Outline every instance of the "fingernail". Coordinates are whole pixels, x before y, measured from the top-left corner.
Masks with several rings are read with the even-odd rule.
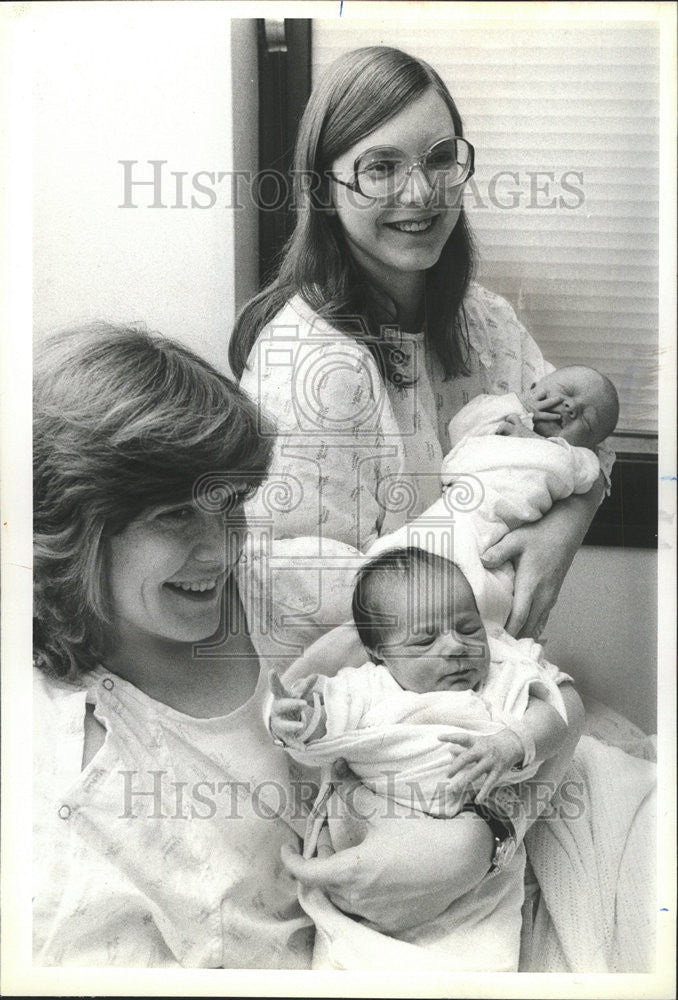
[[[347,763],[343,758],[339,758],[332,765],[332,778],[343,779],[348,775],[349,771]]]

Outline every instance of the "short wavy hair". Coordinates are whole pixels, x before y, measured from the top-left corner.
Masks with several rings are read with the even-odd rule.
[[[42,344],[34,363],[34,655],[36,664],[51,674],[72,679],[100,663],[110,620],[106,558],[107,541],[152,506],[190,501],[197,479],[209,472],[232,478],[239,494],[251,495],[258,488],[270,465],[273,437],[272,428],[262,423],[256,406],[234,382],[185,347],[135,325],[122,327],[102,323],[62,332]]]

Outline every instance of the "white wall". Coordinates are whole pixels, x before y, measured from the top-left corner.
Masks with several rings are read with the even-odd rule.
[[[621,712],[649,733],[656,732],[657,704],[657,552],[649,550],[585,546],[576,556],[544,634],[547,658],[572,675],[580,692],[594,696]],[[663,664],[665,670],[675,670],[675,664]]]
[[[190,203],[192,176],[199,171],[233,171],[235,142],[238,167],[256,166],[256,75],[255,22],[231,21],[223,4],[141,3],[37,5],[33,13],[35,68],[34,135],[34,323],[36,338],[53,329],[96,318],[119,322],[141,320],[152,328],[186,342],[217,365],[224,365],[227,340],[234,319],[236,287],[240,302],[255,291],[257,254],[254,206],[235,212],[230,207],[230,181],[213,184],[218,201],[213,208],[151,208],[151,188],[132,188],[132,201],[142,207],[125,209],[121,160],[136,160],[139,179],[153,177],[148,160],[165,160],[162,199],[168,207],[176,203],[173,171],[187,171],[185,202]],[[234,79],[237,104],[234,129]]]

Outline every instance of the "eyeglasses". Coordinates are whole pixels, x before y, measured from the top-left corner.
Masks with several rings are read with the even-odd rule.
[[[369,149],[356,158],[354,165],[354,175],[352,181],[345,181],[332,173],[328,174],[334,181],[368,198],[385,199],[397,196],[402,190],[415,167],[419,167],[430,187],[443,192],[457,187],[466,182],[474,173],[474,147],[465,139],[458,137],[448,137],[436,142],[421,156],[410,158],[400,148],[383,146]]]

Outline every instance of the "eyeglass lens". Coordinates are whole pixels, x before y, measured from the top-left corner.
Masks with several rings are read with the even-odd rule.
[[[361,193],[367,196],[381,197],[397,193],[404,184],[413,161],[407,157],[403,151],[395,147],[382,147],[367,152],[359,160],[356,166],[356,173]],[[470,169],[471,159],[470,145],[464,139],[450,138],[436,143],[426,154],[421,163],[422,168],[430,185],[444,188],[457,186],[467,178]]]

